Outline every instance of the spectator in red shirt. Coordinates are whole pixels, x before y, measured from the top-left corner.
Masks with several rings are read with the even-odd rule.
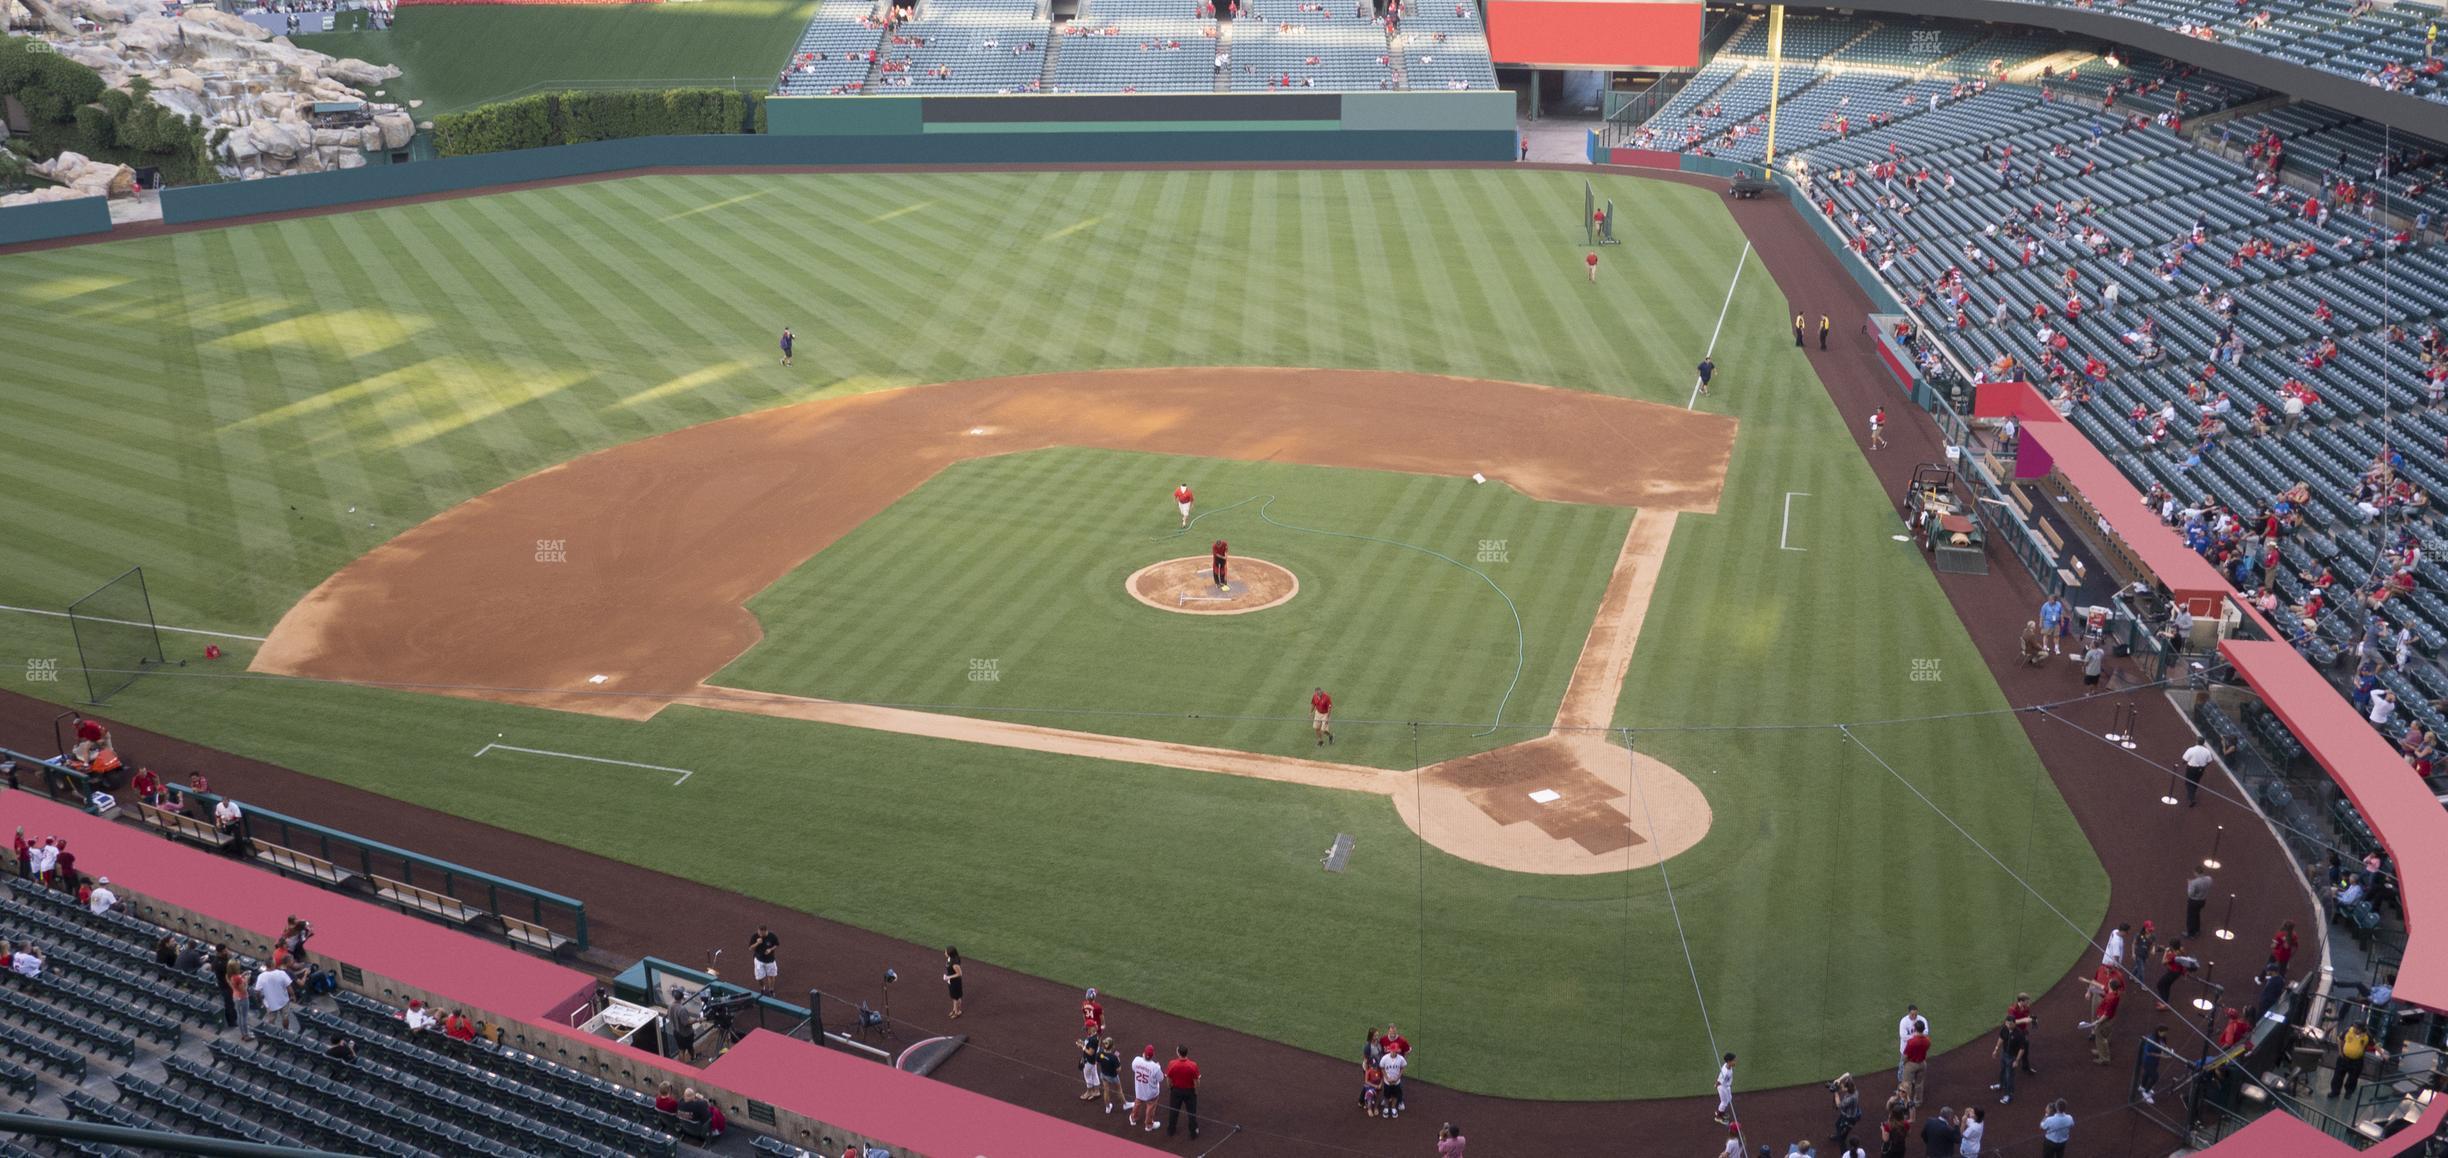
[[[90,762],[98,750],[114,750],[115,746],[106,728],[96,720],[79,715],[74,726],[75,744],[72,749],[72,754],[79,763]]]
[[[1182,1115],[1187,1114],[1189,1121],[1189,1135],[1193,1140],[1199,1136],[1200,1126],[1197,1110],[1197,1087],[1200,1076],[1199,1065],[1190,1059],[1188,1046],[1177,1046],[1176,1057],[1166,1068],[1165,1075],[1170,1088],[1165,1131],[1168,1136],[1173,1136]]]
[[[199,770],[191,773],[188,784],[188,793],[182,801],[184,811],[190,816],[201,818],[207,814],[208,806],[195,794],[201,794],[209,791],[208,781],[204,773]]]
[[[150,768],[140,766],[132,782],[133,790],[142,803],[158,807],[163,802],[164,786],[160,776]]]
[[[1323,746],[1333,739],[1331,724],[1332,697],[1320,687],[1313,689],[1310,705],[1312,709],[1313,728],[1318,746]]]
[[[1929,1037],[1917,1026],[1915,1031],[1906,1038],[1902,1046],[1899,1079],[1905,1098],[1913,1105],[1919,1105],[1924,1100],[1926,1067],[1931,1045]]]
[[[1589,252],[1585,259],[1588,281],[1594,284],[1596,280],[1599,262],[1599,257],[1596,251]]]
[[[2270,950],[2270,962],[2283,970],[2289,966],[2293,954],[2299,943],[2293,920],[2284,921],[2273,937]]]
[[[1389,1024],[1378,1042],[1382,1053],[1401,1053],[1407,1055],[1411,1050],[1407,1038],[1401,1035],[1397,1026]]]
[[[473,1021],[463,1012],[454,1010],[444,1021],[445,1034],[451,1038],[465,1042],[475,1041],[476,1033]]]
[[[2091,1021],[2081,1024],[2091,1032],[2095,1063],[2102,1066],[2110,1064],[2112,1053],[2112,1039],[2113,1023],[2121,1003],[2123,984],[2122,977],[2111,972],[2104,981],[2095,980],[2090,986],[2096,995]]]

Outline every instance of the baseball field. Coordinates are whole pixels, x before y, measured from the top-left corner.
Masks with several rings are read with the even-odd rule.
[[[1499,1095],[1587,1100],[1701,1093],[1718,1050],[1742,1049],[1750,1089],[1891,1063],[1877,1026],[1918,1001],[1950,1046],[1976,1037],[2002,990],[2049,985],[2076,959],[2105,905],[2107,880],[1925,566],[1787,328],[1795,312],[1709,190],[1602,176],[1629,230],[1584,279],[1578,173],[1429,170],[661,176],[571,185],[0,257],[0,319],[16,337],[0,390],[0,446],[19,467],[0,515],[0,605],[48,611],[141,563],[177,669],[145,677],[108,705],[114,717],[403,799],[1338,1056],[1372,1020],[1437,1043],[1419,1078]],[[1144,568],[1206,557],[1215,539],[1298,580],[1289,598],[1236,615],[1197,614],[1201,590],[1133,595]],[[58,618],[0,611],[0,657],[23,657],[29,694],[76,700],[75,646]],[[1307,699],[1317,685],[1336,695],[1334,745],[1316,744]],[[640,840],[678,815],[703,823],[706,839]],[[1696,396],[1691,366],[1712,350],[1716,389]],[[1184,481],[1199,495],[1186,530],[1169,495]],[[1352,838],[1343,872],[1319,865],[1337,835]]]

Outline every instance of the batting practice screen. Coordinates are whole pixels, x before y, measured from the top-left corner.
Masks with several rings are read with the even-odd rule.
[[[1497,64],[1558,68],[1600,69],[1698,68],[1705,5],[1695,0],[1486,0],[1485,9],[1492,57]]]
[[[100,704],[135,681],[139,675],[165,662],[141,567],[133,568],[71,604],[67,611],[88,687],[89,702]]]

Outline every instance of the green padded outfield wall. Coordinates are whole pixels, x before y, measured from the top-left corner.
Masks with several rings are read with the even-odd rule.
[[[1498,133],[1510,142],[1514,126],[1514,98],[1506,92],[1281,92],[1169,94],[773,97],[767,103],[768,132],[777,135],[842,135],[1053,133],[1069,131],[1195,133],[1262,132],[1424,132],[1476,135],[1486,154],[1461,159],[1503,160],[1511,155],[1490,145]],[[1365,155],[1353,159],[1389,160],[1430,158]],[[1367,153],[1373,143],[1361,138],[1352,145]]]
[[[112,227],[107,200],[100,197],[87,197],[61,201],[43,202],[0,209],[0,246],[50,240],[66,237],[108,232]]]
[[[166,190],[161,196],[164,222],[175,224],[338,206],[507,185],[666,167],[740,168],[880,165],[1003,166],[1023,167],[1056,164],[1128,165],[1209,162],[1296,163],[1505,161],[1513,158],[1513,132],[1480,130],[1298,130],[1236,128],[1205,132],[1133,131],[953,132],[824,136],[726,135],[632,138]]]

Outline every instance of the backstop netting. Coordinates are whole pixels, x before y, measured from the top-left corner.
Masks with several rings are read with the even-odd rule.
[[[165,662],[141,567],[134,567],[68,606],[68,613],[91,703],[100,704],[135,681],[140,675]]]

